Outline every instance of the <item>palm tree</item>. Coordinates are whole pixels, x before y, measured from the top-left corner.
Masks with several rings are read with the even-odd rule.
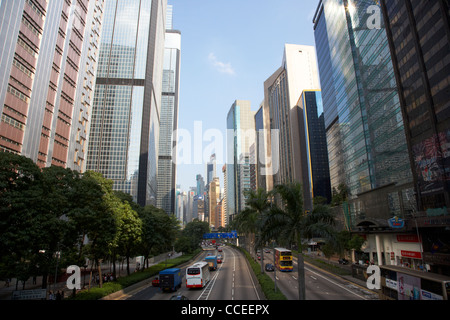
[[[265,240],[263,232],[262,233],[263,226],[271,205],[269,201],[270,194],[261,188],[255,191],[249,190],[244,192],[247,198],[245,210],[238,214],[235,220],[237,230],[246,234],[247,238],[251,238],[250,251],[252,252],[256,249],[262,246]],[[261,258],[261,265],[263,260]]]
[[[280,196],[281,203],[281,207],[277,206],[273,207],[269,218],[265,227],[265,231],[266,235],[274,238],[287,240],[295,244],[298,249],[298,272],[299,294],[299,300],[305,300],[305,280],[304,261],[302,253],[302,240],[313,235],[320,235],[328,238],[332,233],[330,226],[332,220],[329,212],[321,208],[308,215],[306,215],[303,209],[303,195],[301,183],[291,183],[289,184],[277,185],[274,189],[276,193]]]

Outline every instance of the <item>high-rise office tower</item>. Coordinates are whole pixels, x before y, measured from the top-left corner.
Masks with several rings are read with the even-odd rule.
[[[337,189],[342,182],[348,190],[350,211],[349,225],[355,227],[358,222],[368,219],[388,219],[396,215],[401,216],[411,209],[407,199],[412,193],[412,179],[400,103],[385,29],[381,21],[369,13],[378,6],[371,0],[352,1],[324,0],[319,2],[314,21],[314,29],[320,74],[328,148],[330,155],[330,175],[333,188]]]
[[[19,1],[0,1],[0,40],[2,44],[0,48],[0,151],[20,154],[32,159],[41,167],[55,165],[83,171],[85,166],[89,125],[98,59],[98,50],[103,21],[104,0],[74,1],[17,0]]]
[[[227,183],[227,215],[230,220],[234,214],[240,212],[245,205],[245,201],[241,196],[243,185],[241,185],[241,171],[244,172],[250,163],[245,161],[245,156],[248,155],[251,145],[255,143],[255,122],[254,118],[255,112],[251,110],[251,102],[243,100],[236,100],[231,107],[227,116],[227,159],[226,163]]]
[[[301,95],[304,90],[320,90],[319,74],[317,68],[316,52],[314,46],[307,46],[290,44],[286,44],[284,50],[284,55],[281,67],[266,80],[264,84],[264,116],[270,124],[270,130],[278,130],[279,134],[279,140],[275,141],[267,140],[267,148],[270,148],[272,155],[278,154],[279,158],[273,160],[278,160],[279,166],[278,170],[274,171],[272,176],[266,176],[266,179],[273,179],[273,185],[291,182],[295,181],[294,161],[298,161],[293,158],[293,149],[299,146],[293,144],[291,131],[296,123],[291,123],[291,119],[290,115],[291,109],[295,107]],[[274,148],[279,149],[274,153]]]
[[[161,100],[161,106],[159,142],[158,181],[158,189],[157,206],[169,213],[174,213],[176,174],[176,159],[172,159],[176,154],[176,137],[173,136],[178,127],[178,112],[179,98],[180,76],[180,65],[181,35],[179,31],[173,30],[172,19],[172,6],[168,6],[166,22],[166,33],[164,57],[163,78],[163,90]]]
[[[450,241],[449,223],[450,203],[450,1],[402,0],[398,1],[382,0],[381,5],[387,32],[399,94],[408,145],[409,157],[412,168],[418,211],[413,222],[421,234],[423,250],[423,261],[431,266],[431,272],[450,274],[450,254],[443,244]]]
[[[317,90],[304,90],[296,106],[291,111],[291,121],[295,124],[292,128],[292,137],[293,145],[298,147],[293,148],[293,155],[294,159],[299,160],[294,162],[294,168],[295,180],[301,182],[303,186],[304,198],[304,210],[312,210],[314,197],[322,197],[326,199],[329,204],[331,201],[331,191],[327,145],[321,91]]]
[[[416,1],[402,0],[400,1],[381,1],[383,7],[390,47],[394,63],[394,69],[399,89],[400,101],[403,112],[415,185],[419,196],[418,203],[420,210],[450,207],[450,94],[450,50],[449,1]]]
[[[100,57],[97,75],[89,143],[87,169],[100,172],[107,178],[114,181],[113,188],[131,194],[139,205],[156,204],[157,192],[158,152],[160,120],[165,32],[165,23],[167,0],[106,0],[103,32],[100,47]]]

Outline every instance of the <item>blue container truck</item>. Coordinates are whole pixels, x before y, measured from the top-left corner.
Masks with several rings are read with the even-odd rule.
[[[217,269],[217,256],[208,256],[203,260],[206,261],[208,263],[209,267],[210,271],[215,270]]]
[[[177,289],[181,287],[182,278],[181,273],[181,269],[177,268],[170,268],[172,269],[167,269],[159,272],[159,286],[162,291],[168,291],[170,292],[177,291]]]

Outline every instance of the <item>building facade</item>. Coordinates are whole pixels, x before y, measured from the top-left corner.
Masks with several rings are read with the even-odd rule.
[[[245,200],[242,198],[241,173],[249,168],[249,163],[245,161],[245,157],[248,157],[250,146],[255,143],[255,127],[254,118],[255,112],[251,111],[251,102],[244,100],[236,100],[231,107],[227,116],[227,158],[226,162],[227,184],[227,217],[232,220],[233,215],[239,213],[245,206]]]
[[[277,130],[279,139],[272,141],[272,137],[267,137],[267,148],[270,149],[273,163],[275,155],[278,155],[278,166],[269,179],[273,180],[272,185],[288,183],[295,181],[295,170],[294,166],[292,134],[293,124],[291,121],[291,111],[296,105],[301,95],[304,90],[320,90],[319,74],[317,68],[316,52],[313,46],[307,46],[290,44],[286,44],[284,50],[284,55],[281,67],[270,76],[264,83],[264,116],[270,124],[269,131]]]
[[[106,0],[103,35],[101,39],[99,63],[96,81],[87,162],[87,169],[99,172],[114,182],[113,188],[130,194],[136,202],[143,206],[149,204],[156,205],[157,191],[158,154],[164,49],[167,0]]]
[[[327,203],[331,203],[331,190],[329,168],[328,153],[323,110],[321,91],[317,90],[312,91],[304,90],[295,108],[291,109],[292,128],[293,158],[298,160],[293,163],[294,168],[295,180],[302,182],[304,195],[304,209],[309,211],[313,209],[313,201],[314,197],[321,197],[325,198]]]
[[[161,102],[159,145],[158,176],[157,206],[170,214],[174,212],[175,200],[176,170],[176,159],[172,158],[177,155],[176,148],[176,138],[174,134],[178,128],[178,116],[180,77],[181,32],[173,30],[172,19],[172,6],[168,6],[169,10],[167,15],[163,75],[163,82]]]
[[[407,145],[397,88],[385,29],[382,24],[377,28],[368,28],[368,7],[374,4],[371,0],[354,2],[331,0],[320,1],[314,22],[314,28],[321,77],[325,120],[329,154],[338,154],[337,158],[330,158],[330,174],[333,188],[337,190],[339,182],[345,184],[349,194],[350,223],[353,227],[363,219],[388,219],[401,212],[404,214],[411,210],[407,198],[413,195],[411,169],[407,154]],[[390,187],[385,189],[392,184],[396,184],[394,190]],[[380,202],[377,194],[383,194]]]
[[[60,166],[84,172],[93,100],[93,93],[98,62],[98,52],[105,8],[105,0],[74,1],[18,0],[20,1],[0,1],[0,40],[2,44],[0,51],[0,150],[23,155],[31,159],[41,167]]]
[[[423,248],[423,260],[436,272],[450,274],[450,257],[448,246],[450,239],[450,220],[448,216],[450,208],[450,13],[450,1],[411,1],[407,0],[395,1],[383,0],[381,5],[392,57],[408,144],[409,158],[413,174],[417,209],[413,225],[417,224],[420,231]]]

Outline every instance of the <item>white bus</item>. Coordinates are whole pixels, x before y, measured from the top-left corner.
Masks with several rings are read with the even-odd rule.
[[[209,266],[207,262],[203,261],[195,263],[186,269],[186,287],[189,288],[203,288],[210,280],[210,275]]]

